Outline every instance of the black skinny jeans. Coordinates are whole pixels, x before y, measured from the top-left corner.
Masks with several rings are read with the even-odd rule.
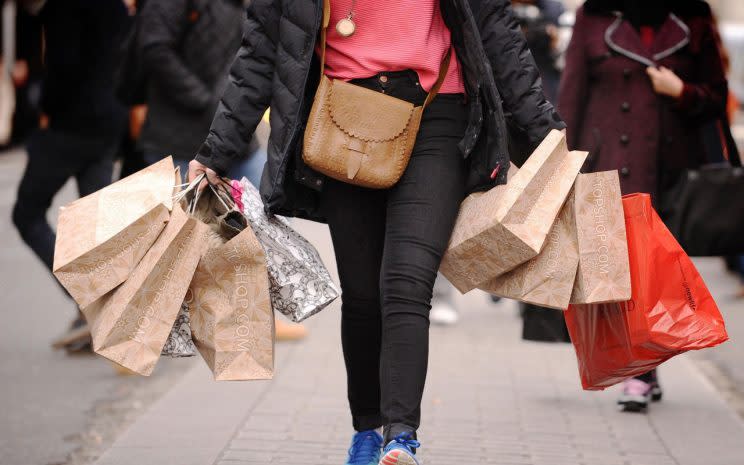
[[[465,131],[467,123],[467,107],[461,94],[440,95],[426,108],[409,165],[398,183],[388,190],[371,190],[328,179],[322,195],[322,210],[328,221],[335,251],[342,290],[342,342],[348,382],[348,393],[354,428],[358,431],[377,428],[384,425],[386,442],[402,432],[415,432],[420,422],[420,406],[427,372],[429,313],[433,287],[442,256],[448,243],[461,202],[465,195],[467,164],[457,146]],[[355,83],[419,104],[426,96],[412,71],[384,73]]]

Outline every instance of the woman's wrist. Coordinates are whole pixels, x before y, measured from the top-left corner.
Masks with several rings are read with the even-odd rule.
[[[675,100],[676,104],[679,109],[685,109],[693,107],[695,103],[696,95],[694,86],[688,83],[684,83],[683,88],[679,96]]]

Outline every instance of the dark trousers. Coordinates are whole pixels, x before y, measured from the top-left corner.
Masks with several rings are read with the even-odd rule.
[[[110,184],[112,178],[113,162],[113,154],[116,148],[117,137],[90,139],[50,129],[39,131],[32,135],[27,147],[28,155],[28,162],[19,187],[17,199],[12,212],[13,221],[23,240],[51,271],[53,265],[54,247],[56,236],[47,220],[46,215],[54,197],[70,178],[75,178],[80,196],[88,195]]]
[[[410,162],[400,181],[390,190],[371,190],[328,179],[322,195],[322,210],[328,221],[336,256],[342,290],[342,341],[348,381],[348,395],[355,429],[359,431],[385,426],[386,442],[401,432],[416,431],[420,422],[420,406],[427,371],[429,314],[432,291],[442,256],[448,243],[461,202],[465,195],[467,164],[457,146],[463,136],[467,122],[467,108],[462,95],[439,95],[424,112],[423,119]],[[420,103],[426,95],[418,85],[414,73],[398,72],[356,82],[367,87],[382,89],[393,96]]]

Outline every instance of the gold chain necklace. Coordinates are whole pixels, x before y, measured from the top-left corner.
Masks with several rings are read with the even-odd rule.
[[[355,33],[356,26],[353,20],[354,14],[354,9],[356,0],[352,0],[352,3],[347,16],[339,20],[335,26],[338,33],[343,37],[349,37]]]

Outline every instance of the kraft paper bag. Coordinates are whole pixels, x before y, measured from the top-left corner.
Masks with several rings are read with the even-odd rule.
[[[160,234],[168,220],[178,176],[170,156],[159,162],[92,194],[77,200],[61,208],[58,221],[53,268],[53,273],[82,309],[86,307],[125,281]]]
[[[197,348],[212,371],[216,380],[256,380],[273,378],[274,365],[274,317],[269,295],[269,287],[265,254],[252,229],[248,227],[221,246],[210,248],[200,261],[192,280],[187,304],[190,311],[192,335]]]
[[[206,247],[205,237],[207,228],[204,224],[186,214],[179,205],[173,205],[169,223],[125,282],[108,294],[82,310],[90,327],[94,351],[99,354],[141,375],[150,375],[174,326],[198,262]]]
[[[579,259],[574,196],[572,191],[547,237],[545,248],[534,258],[512,270],[478,287],[492,294],[550,308],[565,310],[569,305],[574,285]]]
[[[631,281],[626,230],[618,173],[615,170],[578,175],[575,186],[577,235],[580,260],[570,304],[604,303],[626,301],[631,299]]]
[[[0,146],[6,145],[10,140],[12,134],[13,122],[13,118],[15,110],[15,89],[11,77],[10,70],[7,64],[7,60],[3,60],[0,64]]]
[[[465,293],[535,257],[540,253],[581,167],[587,156],[587,152],[568,152],[564,134],[555,130],[550,132],[519,170],[505,185],[496,187],[487,192],[472,194],[463,201],[448,247],[441,264],[441,271],[460,292]]]

